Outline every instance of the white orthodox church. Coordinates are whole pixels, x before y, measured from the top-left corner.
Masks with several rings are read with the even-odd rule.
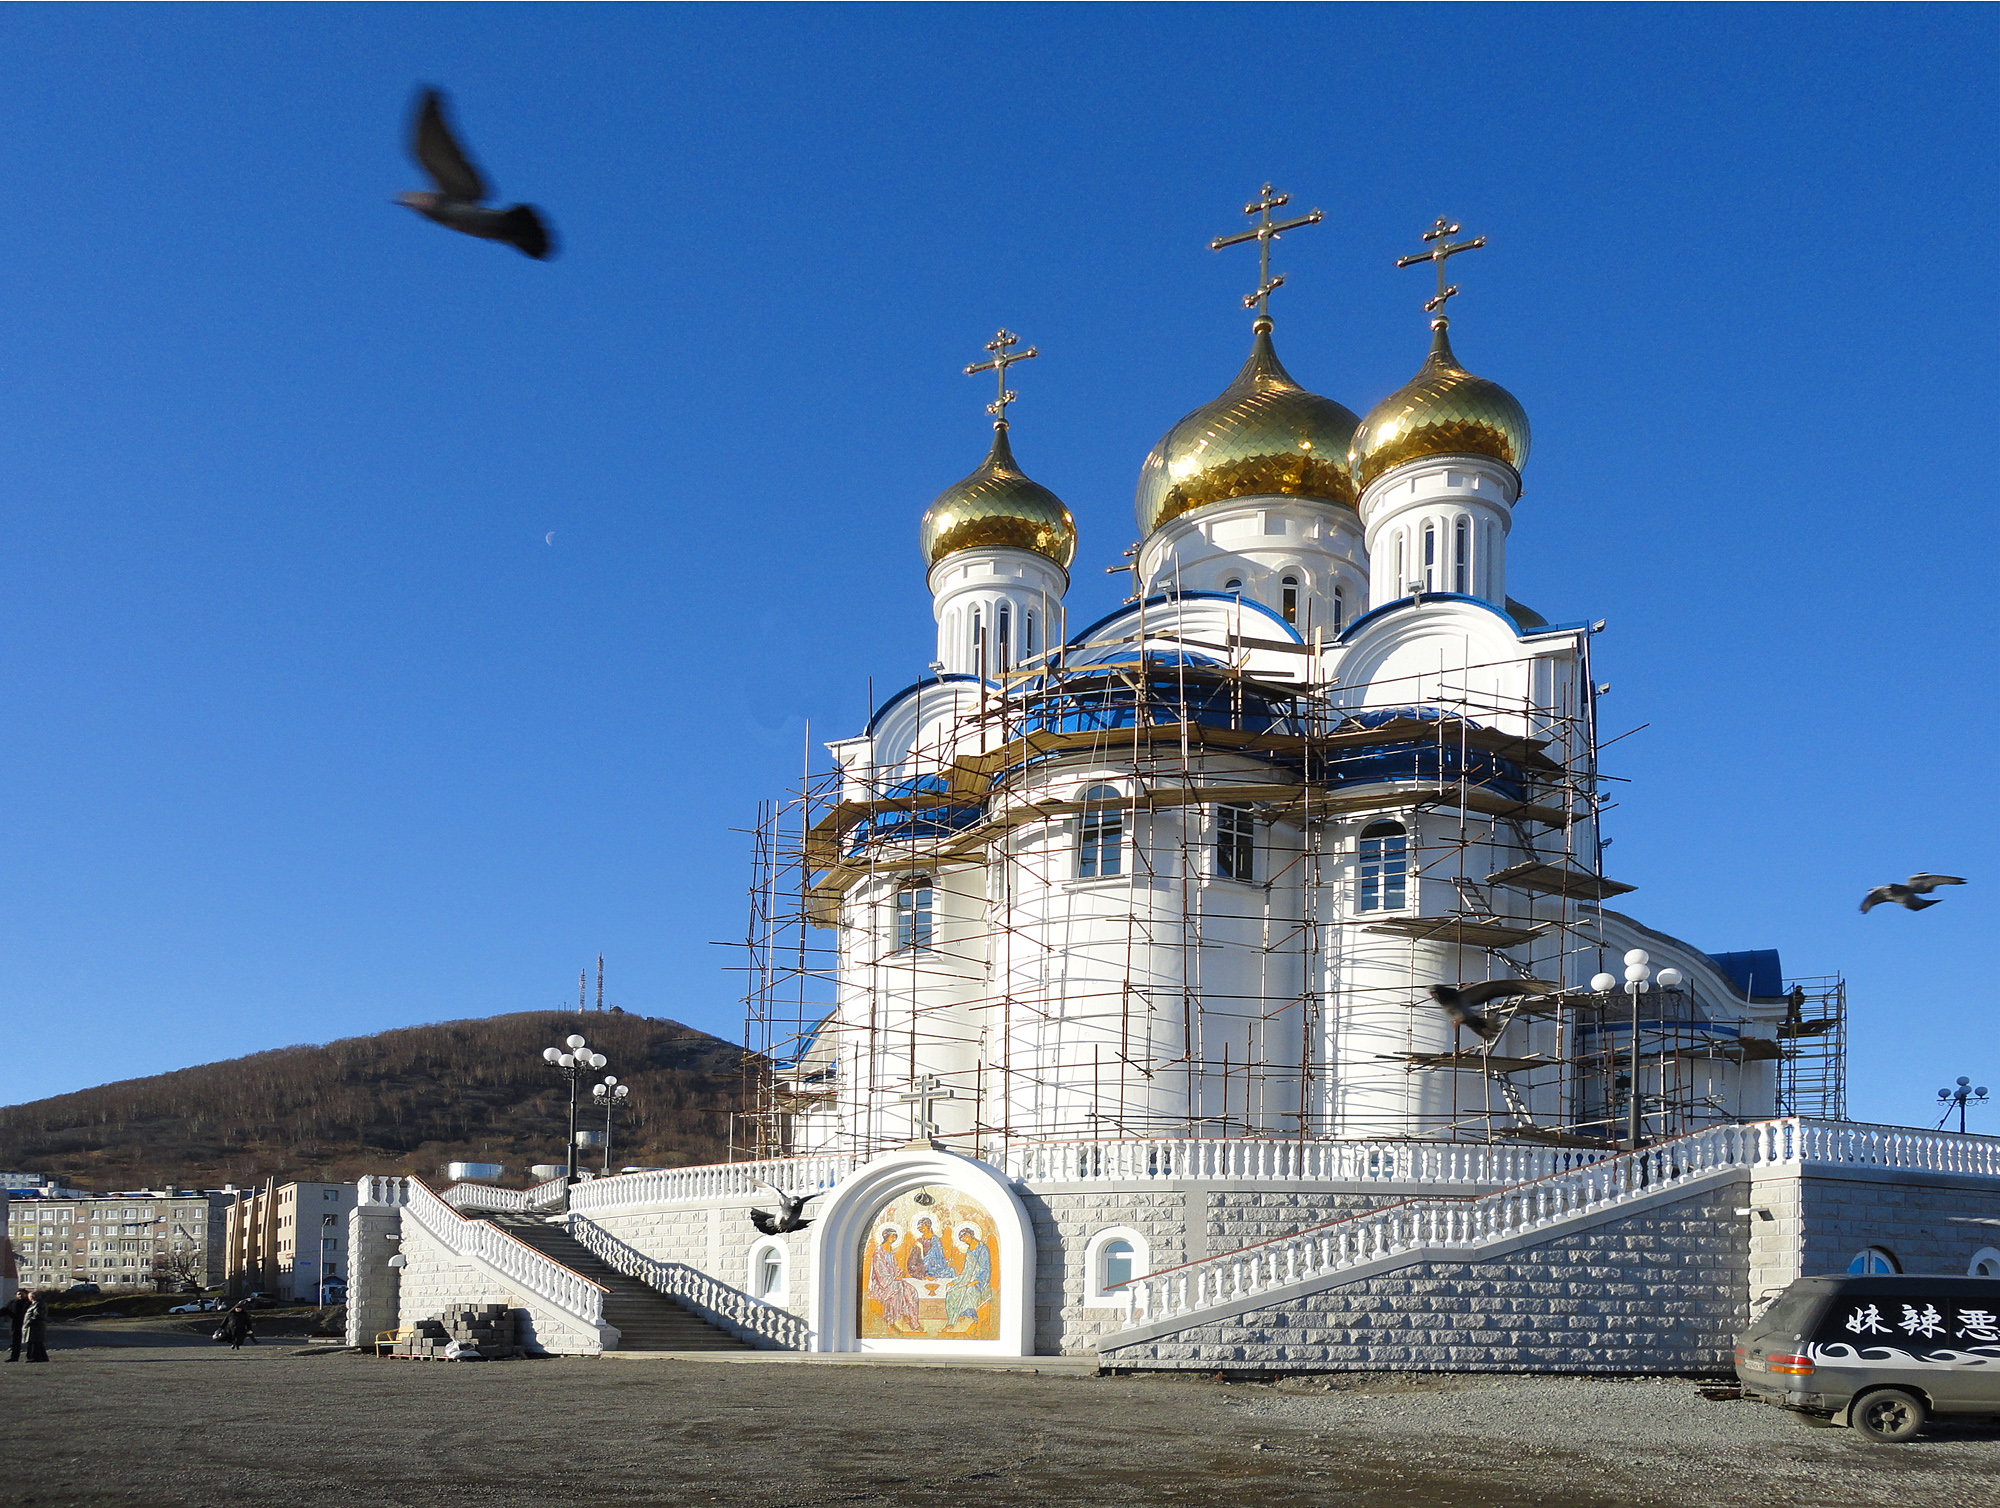
[[[1091,1356],[1110,1367],[1698,1370],[1722,1365],[1748,1307],[1804,1271],[1894,1268],[2000,1274],[2000,1257],[1943,1210],[2000,1218],[2000,1142],[1847,1123],[1840,1093],[1845,1001],[1837,979],[1783,980],[1774,951],[1709,954],[1607,905],[1634,887],[1604,873],[1592,623],[1551,624],[1507,594],[1507,549],[1531,441],[1521,404],[1461,363],[1447,332],[1445,260],[1477,246],[1441,220],[1412,258],[1437,269],[1430,349],[1410,381],[1357,414],[1295,382],[1274,347],[1269,256],[1284,198],[1267,191],[1248,212],[1263,264],[1247,361],[1217,397],[1171,425],[1139,468],[1130,598],[1110,616],[1072,628],[1063,608],[1078,539],[1069,509],[1012,454],[1007,368],[1033,355],[1004,330],[988,347],[999,387],[991,453],[923,513],[920,535],[937,624],[936,661],[831,750],[834,768],[770,815],[753,937],[752,1048],[763,1086],[744,1158],[712,1168],[643,1171],[525,1192],[366,1179],[355,1225],[356,1325],[464,1300],[518,1304],[551,1350],[617,1347],[621,1330],[550,1243],[496,1245],[489,1232],[535,1219],[747,1344],[812,1351]],[[777,1189],[809,1197],[804,1228],[764,1234],[748,1218]],[[401,1267],[365,1260],[393,1226]]]

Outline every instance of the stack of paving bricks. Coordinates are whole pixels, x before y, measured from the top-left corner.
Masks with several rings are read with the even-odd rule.
[[[416,1321],[412,1337],[394,1343],[393,1356],[444,1360],[453,1342],[476,1348],[481,1359],[502,1359],[520,1357],[527,1354],[519,1343],[519,1323],[517,1312],[500,1303],[450,1309],[441,1318]]]

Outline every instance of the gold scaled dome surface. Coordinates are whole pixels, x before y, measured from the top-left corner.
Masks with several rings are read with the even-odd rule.
[[[1346,458],[1358,419],[1338,402],[1308,392],[1289,376],[1275,354],[1267,324],[1259,323],[1249,358],[1227,389],[1217,398],[1182,418],[1155,446],[1142,467],[1135,500],[1138,524],[1145,535],[1184,513],[1242,496],[1277,495],[1311,499],[1352,507],[1357,496]]]
[[[1531,440],[1528,418],[1518,401],[1500,385],[1467,372],[1458,362],[1449,344],[1446,320],[1435,320],[1432,349],[1416,377],[1372,408],[1355,434],[1350,455],[1355,485],[1361,489],[1392,468],[1414,459],[1447,454],[1483,455],[1502,460],[1519,472],[1528,454]]]
[[[1011,454],[1005,424],[996,425],[992,449],[985,461],[972,473],[940,494],[925,512],[921,523],[920,540],[927,567],[963,549],[988,546],[1007,546],[1036,551],[1067,569],[1076,553],[1076,531],[1070,511],[1055,494],[1026,477]]]

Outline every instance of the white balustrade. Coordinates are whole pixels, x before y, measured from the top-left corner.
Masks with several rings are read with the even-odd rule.
[[[575,1217],[568,1224],[573,1236],[614,1269],[680,1301],[711,1322],[768,1340],[774,1348],[806,1350],[810,1332],[805,1321],[787,1310],[765,1303],[686,1264],[660,1261],[633,1248],[585,1218]]]
[[[1380,1258],[1426,1248],[1475,1248],[1548,1228],[1558,1222],[1669,1189],[1716,1170],[1791,1164],[1871,1165],[1902,1170],[2000,1175],[2000,1138],[1961,1136],[1901,1128],[1787,1119],[1716,1127],[1476,1196],[1438,1197],[1403,1202],[1151,1275],[1128,1285],[1133,1299],[1121,1329],[1188,1315],[1310,1278],[1329,1277]]]
[[[1513,1184],[1581,1167],[1612,1155],[1599,1150],[1451,1142],[1199,1138],[1037,1142],[1008,1145],[994,1157],[1015,1182],[1030,1183],[1129,1181],[1170,1178],[1260,1183],[1330,1182],[1347,1183],[1389,1182],[1422,1185]]]
[[[602,1324],[603,1300],[607,1290],[491,1224],[462,1215],[417,1178],[408,1178],[405,1215],[455,1255],[477,1258],[527,1293],[594,1329]]]
[[[455,1184],[443,1190],[439,1197],[457,1209],[478,1209],[517,1212],[532,1212],[561,1208],[565,1179],[557,1177],[525,1190],[507,1189],[488,1184],[464,1182]]]
[[[829,1153],[783,1159],[645,1171],[602,1177],[576,1185],[570,1191],[569,1210],[584,1213],[643,1204],[714,1199],[757,1192],[766,1183],[791,1193],[827,1188],[867,1158],[859,1153]]]
[[[362,1206],[375,1205],[401,1206],[407,1202],[406,1178],[368,1175],[357,1180],[357,1204]]]

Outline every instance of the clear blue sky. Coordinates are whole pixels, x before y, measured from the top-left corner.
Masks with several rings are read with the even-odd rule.
[[[0,285],[5,904],[0,906],[0,1100],[19,1100],[274,1046],[556,1003],[601,949],[615,1002],[733,1035],[746,863],[741,827],[814,741],[854,730],[867,697],[910,681],[932,654],[915,520],[984,451],[986,390],[958,373],[1002,321],[1044,350],[1017,378],[1016,452],[1074,508],[1082,535],[1072,621],[1110,608],[1140,459],[1168,424],[1223,386],[1242,358],[1253,257],[1205,250],[1267,177],[1329,218],[1281,245],[1280,351],[1305,383],[1360,410],[1411,374],[1423,353],[1422,274],[1390,265],[1440,213],[1492,241],[1456,265],[1458,354],[1522,398],[1537,437],[1510,554],[1513,594],[1557,620],[1609,617],[1596,646],[1609,733],[1647,721],[1609,767],[1634,781],[1608,825],[1635,914],[1713,950],[1777,946],[1792,973],[1846,971],[1854,987],[1854,1113],[1907,1121],[1957,1072],[2000,1083],[1987,952],[2000,890],[1994,827],[1995,9],[1945,6],[639,8],[10,6],[0,13],[7,273]],[[400,138],[416,81],[444,83],[500,192],[546,206],[567,245],[549,266],[436,229],[386,200],[419,184]],[[1924,867],[1973,878],[1928,914],[1854,910],[1867,886]]]

